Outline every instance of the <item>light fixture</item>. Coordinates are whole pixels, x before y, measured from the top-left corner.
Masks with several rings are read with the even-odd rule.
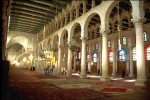
[[[75,41],[75,37],[72,37],[72,40],[68,42],[67,42],[69,49],[73,52],[78,51],[79,50],[79,46],[77,42]]]
[[[24,57],[23,60],[24,64],[26,61],[26,57]]]

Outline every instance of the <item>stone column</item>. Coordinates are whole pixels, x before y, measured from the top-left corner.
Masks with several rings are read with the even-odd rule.
[[[61,65],[62,53],[61,45],[59,45],[58,50],[58,69],[57,74],[61,74],[61,69],[62,63]]]
[[[137,64],[136,62],[137,66],[137,82],[136,80],[135,85],[139,86],[143,86],[147,85],[144,83],[147,81],[146,70],[145,62],[144,53],[144,47],[143,36],[142,32],[143,34],[143,25],[142,27],[143,19],[141,18],[136,18],[132,19],[132,20],[135,26],[136,38],[136,52]]]
[[[98,50],[99,54],[99,65],[100,73],[99,73],[101,76],[102,72],[102,52],[101,48],[102,50],[101,46],[101,42],[100,41],[99,48],[99,52]]]
[[[129,53],[129,62],[130,60],[129,66],[130,64],[129,73],[129,77],[134,77],[134,73],[133,62],[133,53],[132,44],[131,37],[128,41]]]
[[[87,77],[86,70],[86,42],[87,38],[86,37],[82,37],[80,38],[82,41],[82,51],[81,55],[82,53],[81,58],[81,71],[80,78],[86,78]]]
[[[92,8],[96,7],[95,6],[95,0],[92,0]]]
[[[67,68],[67,76],[71,76],[72,74],[72,52],[68,47],[68,55]]]
[[[129,55],[131,54],[127,53],[126,58],[126,74],[129,75],[129,69],[130,71],[129,63],[130,65],[129,59]],[[130,52],[130,51],[129,50],[129,52]]]
[[[92,48],[90,47],[92,47],[90,43],[89,48],[89,61],[90,73],[92,72],[92,67],[91,69],[92,65],[91,67],[92,57]]]
[[[113,57],[113,66],[112,70],[113,68],[112,72],[112,76],[116,76],[116,54],[115,43],[116,43],[114,39],[112,42]]]
[[[107,36],[107,32],[103,30],[101,30],[102,38],[102,75],[100,79],[100,81],[109,81],[110,79],[108,75],[108,53],[107,40],[108,42]]]
[[[84,1],[83,6],[83,14],[87,13],[86,12],[86,1]]]
[[[76,53],[74,51],[74,72],[76,72]]]
[[[99,49],[100,49],[99,53],[99,57],[100,69],[100,73],[99,73],[101,76],[102,72],[102,46],[101,48],[102,44],[100,44]]]
[[[72,21],[73,17],[73,12],[71,12],[70,15],[70,23]]]
[[[79,5],[76,10],[76,18],[80,17],[79,16]]]
[[[65,25],[67,25],[68,14],[67,16],[66,14],[65,19]]]

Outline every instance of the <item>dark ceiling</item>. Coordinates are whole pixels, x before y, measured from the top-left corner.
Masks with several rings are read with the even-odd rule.
[[[12,0],[11,3],[10,20],[10,21],[9,31],[18,31],[31,33],[36,34],[49,22],[55,17],[55,15],[62,11],[62,9],[65,9],[67,5],[71,3],[71,0]]]

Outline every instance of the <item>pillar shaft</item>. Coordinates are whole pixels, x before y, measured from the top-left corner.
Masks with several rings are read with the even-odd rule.
[[[82,51],[81,55],[82,53],[81,58],[81,73],[80,78],[86,78],[87,77],[86,70],[86,42],[87,38],[83,37],[81,37],[82,43]]]
[[[129,66],[130,64],[129,77],[133,77],[134,75],[133,60],[133,55],[132,42],[130,38],[129,40],[129,45],[128,43],[129,47],[129,59],[130,63]]]
[[[58,51],[58,69],[57,73],[60,74],[61,72],[61,65],[62,67],[61,61],[62,57],[61,52],[62,54],[61,46],[59,46]]]
[[[71,76],[72,74],[72,52],[68,47],[68,56],[67,69],[67,76]]]
[[[112,72],[112,76],[116,76],[116,54],[115,43],[115,39],[112,43],[113,56],[113,64],[112,68],[113,66],[112,70],[113,68]]]
[[[146,70],[145,62],[144,53],[144,49],[143,34],[143,27],[142,25],[143,19],[139,18],[135,18],[137,19],[133,19],[133,22],[135,26],[136,38],[136,53],[137,63],[136,61],[137,67],[137,82],[136,80],[135,85],[142,86],[144,86],[146,81],[147,81]]]
[[[100,79],[100,81],[109,81],[110,79],[108,76],[108,55],[107,42],[107,35],[106,31],[101,30],[103,31],[101,31],[102,35],[102,75]]]

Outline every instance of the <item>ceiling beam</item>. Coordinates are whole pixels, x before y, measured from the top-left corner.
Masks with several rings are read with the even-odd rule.
[[[39,27],[34,25],[33,27],[33,25],[29,25],[21,23],[13,23],[9,26],[12,27],[10,26],[14,26],[18,27],[16,26],[23,27],[27,27],[32,28]]]
[[[16,11],[23,12],[32,13],[33,14],[34,13],[36,15],[45,17],[43,16],[45,16],[53,18],[55,15],[54,13],[49,14],[47,13],[42,14],[44,13],[40,13],[40,11],[33,11],[25,9],[19,8],[20,7],[16,8],[12,8],[11,11]]]
[[[27,10],[39,13],[43,14],[47,14],[50,13],[50,12],[40,9],[32,7],[19,4],[12,4],[12,8],[19,8],[25,10]]]
[[[22,10],[22,12],[14,10],[15,11],[11,11],[11,13],[19,14],[20,15],[25,14],[23,15],[28,16],[40,19],[44,20],[45,19],[51,19],[49,17],[37,15],[32,13],[24,12]]]
[[[9,20],[11,21],[17,21],[15,22],[19,21],[18,22],[22,21],[23,22],[27,22],[32,23],[39,24],[43,25],[43,22],[40,22],[32,20],[20,18],[16,18],[14,17]]]
[[[44,23],[43,22],[43,20],[37,19],[31,19],[31,17],[30,17],[19,15],[12,14],[10,17],[10,21],[12,19],[24,20],[28,20],[34,22]]]
[[[28,6],[40,9],[48,11],[50,11],[50,10],[50,8],[45,6],[42,6],[38,4],[29,2],[30,1],[24,1],[18,2],[20,1],[14,1],[15,3]],[[54,12],[55,14],[55,11],[51,10],[51,12]]]
[[[72,3],[66,0],[51,0],[54,1],[60,4],[67,5],[70,3]]]
[[[59,5],[55,2],[44,1],[38,0],[31,0],[31,1],[45,5],[52,7],[53,11],[54,10],[56,9],[53,9],[53,8],[62,9],[66,6],[60,5],[62,6]]]
[[[27,29],[10,29],[10,31],[19,31],[24,32],[31,33],[31,31]]]
[[[43,25],[45,24],[40,24],[29,22],[18,21],[20,20],[16,21],[18,20],[10,20],[11,23],[20,23],[24,24],[37,26],[38,25]]]

